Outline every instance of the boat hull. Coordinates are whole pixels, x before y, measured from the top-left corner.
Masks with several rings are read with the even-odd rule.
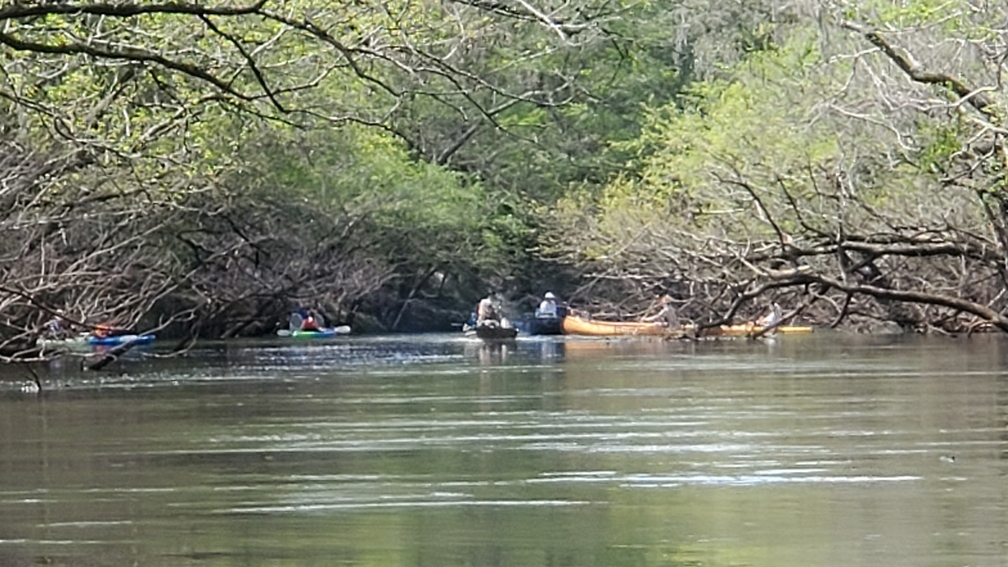
[[[480,325],[475,328],[475,333],[477,337],[485,341],[497,341],[514,339],[518,333],[518,329],[514,327],[484,326]]]
[[[37,342],[38,346],[51,350],[87,350],[92,346],[87,342],[88,335],[80,335],[78,336],[59,339],[45,338],[40,338]]]
[[[100,337],[89,335],[85,340],[87,344],[99,346],[113,346],[131,343],[135,345],[148,344],[155,340],[155,335],[151,334],[128,334],[126,335],[120,335],[104,337]]]
[[[713,330],[715,334],[722,336],[752,336],[763,333],[765,328],[761,326],[747,323],[727,326],[722,326],[718,329]],[[795,326],[783,325],[766,332],[766,334],[805,334],[813,332],[813,327],[809,326]]]
[[[569,335],[594,336],[651,336],[674,337],[691,336],[714,337],[720,336],[733,337],[749,337],[764,333],[764,327],[752,324],[727,325],[699,330],[694,325],[686,325],[675,328],[670,328],[662,323],[591,321],[574,316],[566,316],[561,323],[563,333]],[[803,334],[812,332],[814,328],[807,326],[780,326],[768,332],[783,334]]]
[[[561,322],[561,329],[563,334],[570,335],[595,336],[663,336],[673,334],[677,332],[660,323],[630,322],[591,321],[570,315],[563,318]]]
[[[561,323],[562,319],[557,317],[552,318],[536,317],[530,317],[514,322],[521,333],[534,336],[541,335],[558,335],[562,334]]]
[[[284,329],[277,332],[278,336],[291,338],[306,339],[331,338],[340,335],[345,335],[350,333],[350,326],[341,326],[339,327],[328,327],[316,331],[308,330],[298,330],[292,331]]]

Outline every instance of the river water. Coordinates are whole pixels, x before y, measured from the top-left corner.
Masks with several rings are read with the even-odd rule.
[[[5,367],[0,392],[0,565],[115,565],[557,566],[1008,565],[1008,340],[1001,338],[858,337],[818,333],[763,341],[667,342],[648,340],[526,339],[496,347],[450,335],[342,338],[327,342],[246,342],[204,346],[180,358],[159,358],[156,346],[98,372],[82,373],[72,361],[36,369],[44,389],[28,392],[26,369]]]

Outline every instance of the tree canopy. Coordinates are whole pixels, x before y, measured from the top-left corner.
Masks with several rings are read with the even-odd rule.
[[[334,317],[378,329],[434,328],[461,317],[486,289],[502,290],[520,304],[550,287],[603,314],[635,315],[658,294],[672,291],[685,315],[710,324],[753,315],[771,300],[820,323],[956,332],[988,326],[1008,330],[1004,310],[1008,238],[1002,74],[1006,9],[963,1],[832,0],[828,2],[584,1],[322,2],[318,0],[187,2],[8,1],[0,3],[0,232],[0,308],[4,316],[0,349],[6,357],[35,356],[43,322],[60,310],[80,330],[104,320],[125,327],[157,328],[184,339],[267,332],[295,302],[315,302]]]

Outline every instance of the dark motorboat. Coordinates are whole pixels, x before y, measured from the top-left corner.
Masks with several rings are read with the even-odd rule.
[[[516,322],[516,326],[525,334],[534,336],[539,335],[558,335],[562,334],[562,324],[561,326],[562,317],[538,317],[530,316]]]
[[[514,339],[518,333],[518,328],[514,327],[505,327],[493,325],[478,325],[475,329],[476,336],[485,341],[497,341]]]

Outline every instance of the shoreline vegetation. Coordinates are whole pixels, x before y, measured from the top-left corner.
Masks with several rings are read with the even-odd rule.
[[[1008,6],[975,10],[967,1],[757,0],[738,6],[707,0],[684,4],[623,2],[417,3],[357,2],[350,12],[318,0],[296,0],[283,8],[264,0],[204,4],[26,0],[0,10],[0,360],[37,360],[36,342],[50,319],[62,311],[77,332],[102,323],[173,339],[181,351],[198,340],[273,334],[295,304],[313,305],[331,321],[365,332],[448,331],[488,292],[502,295],[515,313],[529,312],[547,289],[599,319],[634,320],[654,311],[657,298],[668,293],[683,319],[720,326],[754,319],[778,302],[789,320],[852,332],[1008,333],[1008,155],[1003,50],[1008,41]]]

